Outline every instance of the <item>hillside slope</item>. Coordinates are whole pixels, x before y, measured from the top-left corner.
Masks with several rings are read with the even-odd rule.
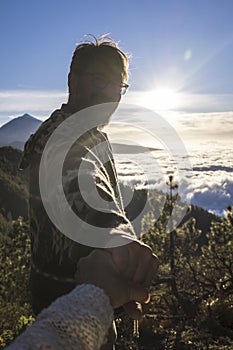
[[[0,211],[4,216],[9,218],[16,219],[20,216],[26,219],[28,218],[28,180],[26,174],[19,170],[18,167],[20,160],[22,156],[22,151],[15,149],[12,147],[1,147],[0,150]]]

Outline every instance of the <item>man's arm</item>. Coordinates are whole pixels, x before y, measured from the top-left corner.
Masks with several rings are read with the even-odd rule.
[[[79,285],[70,293],[58,299],[40,313],[34,324],[30,327],[9,346],[6,350],[26,350],[43,349],[60,350],[74,348],[82,350],[98,350],[105,341],[109,327],[113,319],[113,309],[133,300],[144,302],[148,299],[148,293],[142,286],[135,284],[124,278],[118,271],[112,259],[111,253],[105,251],[95,250],[88,257],[80,259],[77,268],[76,281]]]

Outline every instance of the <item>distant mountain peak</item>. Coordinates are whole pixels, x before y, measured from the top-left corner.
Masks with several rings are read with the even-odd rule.
[[[24,145],[24,144],[31,134],[35,132],[41,124],[43,122],[27,113],[26,113],[21,116],[12,119],[1,127],[0,128],[0,146],[11,145],[18,148],[22,149]]]
[[[30,118],[37,119],[33,117],[27,113],[26,113],[23,115],[19,117],[24,118]]]
[[[34,117],[27,113],[23,114],[23,115],[12,119],[10,122],[15,122],[17,120],[22,120],[20,121],[25,120],[32,120],[37,121],[41,123],[41,120],[38,119]]]
[[[8,122],[1,126],[0,129],[5,129],[5,130],[13,125],[16,126],[17,124],[17,126],[21,124],[21,125],[25,123],[31,123],[38,124],[38,125],[42,123],[42,121],[34,117],[27,113],[26,113],[21,116],[13,118]]]

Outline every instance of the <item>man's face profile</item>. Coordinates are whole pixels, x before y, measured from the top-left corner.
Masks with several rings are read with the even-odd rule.
[[[96,62],[86,67],[83,73],[76,77],[77,81],[76,91],[77,103],[79,107],[84,108],[99,104],[111,102],[119,102],[121,98],[121,94],[122,72],[118,67],[118,69],[112,64],[107,64],[103,62]]]

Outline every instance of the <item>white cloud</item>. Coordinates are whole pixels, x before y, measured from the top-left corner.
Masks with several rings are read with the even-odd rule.
[[[232,205],[233,201],[233,187],[232,172],[229,175],[223,172],[213,172],[211,175],[211,179],[206,173],[201,176],[199,173],[199,181],[193,183],[193,190],[191,198],[191,204],[198,205],[206,209],[209,209],[218,214],[222,215],[227,207],[227,206]]]
[[[233,112],[203,113],[194,113],[174,112],[170,111],[159,113],[160,117],[164,119],[171,127],[170,131],[174,130],[187,145],[190,143],[197,143],[197,144],[208,141],[232,141],[233,131]],[[122,110],[119,107],[119,111],[112,119],[112,121],[123,121],[127,125],[117,128],[117,123],[115,126],[110,123],[110,132],[113,136],[128,140],[139,141],[137,142],[143,141],[147,145],[156,147],[156,135],[159,136],[161,127],[159,120],[153,112],[148,116],[151,118],[146,118],[147,113],[143,113],[143,109],[134,105],[130,111],[124,111],[124,106]],[[171,132],[166,137],[171,138]]]
[[[173,111],[152,109],[164,117],[168,123],[174,127],[179,135],[183,138],[195,141],[197,138],[201,141],[206,139],[213,140],[217,138],[221,138],[232,139],[233,131],[233,95],[212,95],[190,94],[183,93],[179,95],[180,101],[180,110]],[[9,120],[9,117],[13,118],[25,113],[29,113],[38,118],[45,119],[50,115],[53,110],[60,107],[67,99],[67,94],[62,91],[47,91],[25,90],[14,90],[10,91],[0,91],[0,125]],[[121,113],[124,120],[130,120],[131,116],[134,115],[134,120],[138,125],[145,126],[149,131],[152,125],[144,125],[143,113],[138,113],[139,107],[146,107],[145,102],[149,100],[144,98],[148,92],[142,91],[130,91],[121,99],[125,103],[131,105],[131,108],[121,109]],[[120,130],[122,136],[127,134],[129,138],[131,134],[135,140],[134,133],[126,128]],[[152,144],[147,132],[148,144]],[[154,133],[156,125],[150,131]],[[152,93],[151,98],[155,98]],[[154,106],[157,105],[155,100]]]
[[[177,98],[177,103],[172,103],[168,101],[167,108],[164,103],[160,109],[161,104],[159,100],[161,98],[160,89],[158,93],[156,89],[155,91],[129,91],[124,98],[125,103],[140,105],[155,110],[158,112],[171,110],[187,112],[187,113],[216,112],[220,112],[233,111],[233,94],[205,94],[189,93],[182,91],[176,90],[172,91],[168,88],[167,99],[172,98],[173,100]],[[166,96],[161,96],[165,99]]]
[[[2,124],[1,121],[7,117],[15,117],[21,114],[28,113],[32,115],[42,119],[47,118],[52,111],[56,108],[59,108],[62,103],[66,101],[67,97],[66,93],[59,91],[43,91],[21,90],[12,90],[10,91],[0,91],[0,107],[1,113],[0,120],[0,124]]]
[[[224,140],[232,141],[233,131],[233,111],[228,112],[208,113],[181,113],[179,119],[177,119],[176,124],[177,129],[180,130],[181,135],[186,138],[195,139],[200,141],[205,139],[212,140]]]

